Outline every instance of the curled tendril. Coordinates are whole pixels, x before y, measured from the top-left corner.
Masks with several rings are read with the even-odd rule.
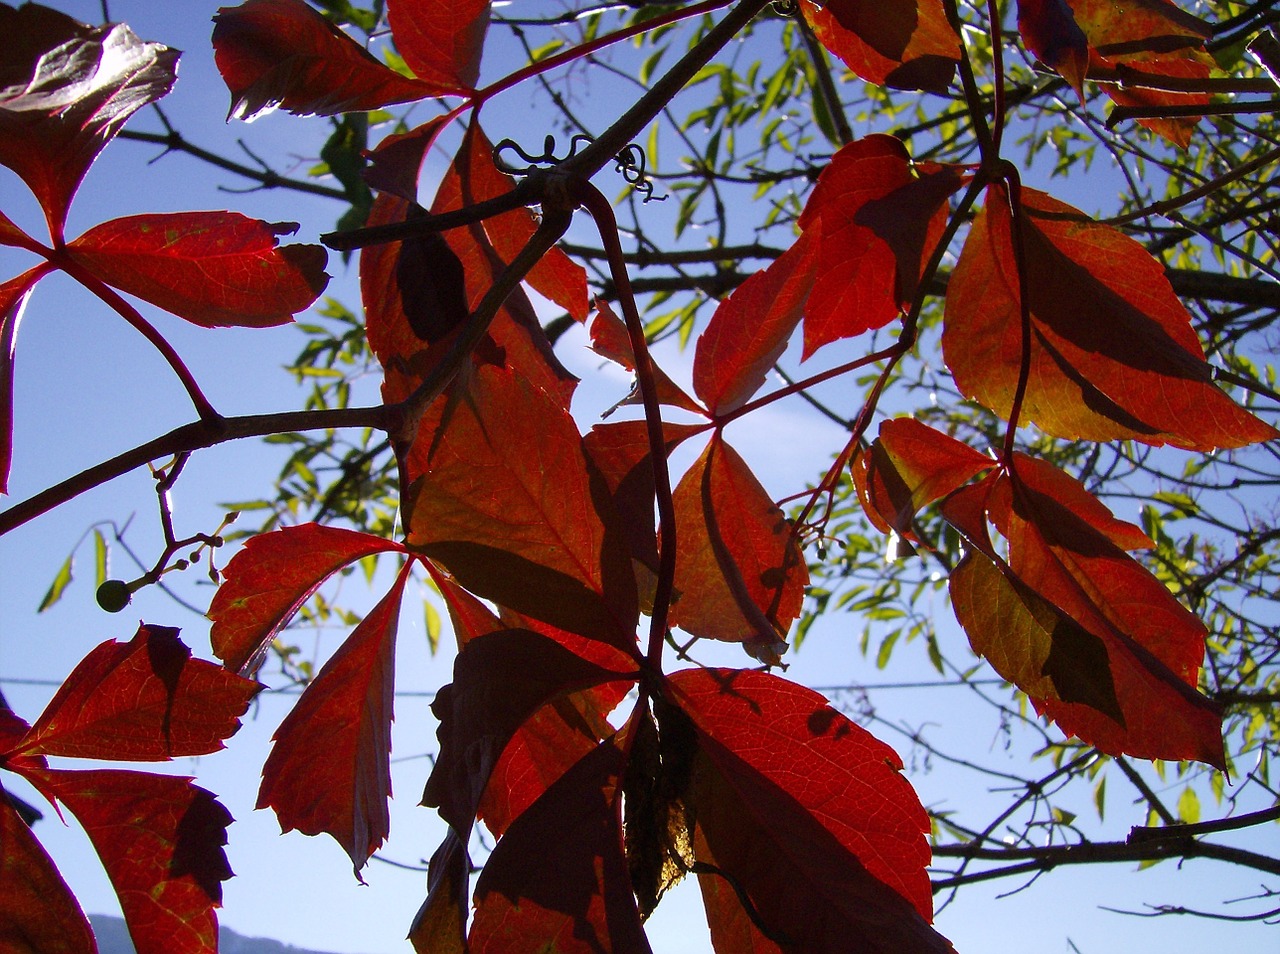
[[[799,0],[773,0],[771,5],[774,13],[781,17],[795,17],[800,13]]]
[[[552,167],[576,155],[580,146],[590,144],[592,139],[584,135],[575,135],[571,138],[569,151],[564,157],[555,156],[556,141],[553,135],[548,134],[544,140],[544,149],[541,155],[531,155],[512,139],[504,139],[495,146],[493,156],[495,165],[502,171],[514,175],[526,175],[542,167]],[[513,152],[528,165],[517,166],[503,158],[503,152],[508,150]]]
[[[633,143],[625,147],[615,158],[617,171],[621,173],[626,181],[634,187],[643,197],[643,203],[655,200],[664,202],[668,196],[653,196],[654,187],[646,172],[646,154],[642,148]]]

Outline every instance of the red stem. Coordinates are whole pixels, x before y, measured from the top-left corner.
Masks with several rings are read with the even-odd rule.
[[[995,0],[987,0],[987,5],[993,61],[993,113],[992,146],[995,153],[999,153],[1005,118],[1005,97],[1004,84],[1005,76],[1003,62],[1001,20],[1001,16]]]

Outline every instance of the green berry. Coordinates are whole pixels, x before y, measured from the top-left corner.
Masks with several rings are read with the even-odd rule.
[[[123,581],[115,579],[104,581],[97,590],[96,596],[99,606],[104,610],[111,613],[117,613],[123,610],[131,601],[131,591],[127,584]]]

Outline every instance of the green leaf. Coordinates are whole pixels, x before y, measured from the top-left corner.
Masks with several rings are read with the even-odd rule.
[[[108,558],[108,548],[107,543],[102,533],[95,529],[94,534],[95,560],[95,587],[99,587],[107,580],[109,571]]]
[[[43,612],[51,607],[61,599],[67,586],[72,582],[74,553],[68,556],[52,582],[50,587],[39,606],[37,612]]]

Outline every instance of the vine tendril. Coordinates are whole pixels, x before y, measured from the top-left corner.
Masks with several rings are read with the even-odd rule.
[[[592,143],[592,138],[577,133],[571,138],[568,153],[563,156],[556,156],[556,141],[553,135],[547,134],[544,139],[543,152],[537,155],[530,154],[512,139],[504,139],[494,147],[493,160],[498,170],[511,175],[526,176],[545,168],[553,168],[578,154],[580,147]],[[616,171],[644,197],[643,202],[666,200],[667,196],[655,197],[653,182],[647,177],[645,151],[633,142],[616,155]],[[519,165],[504,157],[503,152],[513,153],[526,164]]]

